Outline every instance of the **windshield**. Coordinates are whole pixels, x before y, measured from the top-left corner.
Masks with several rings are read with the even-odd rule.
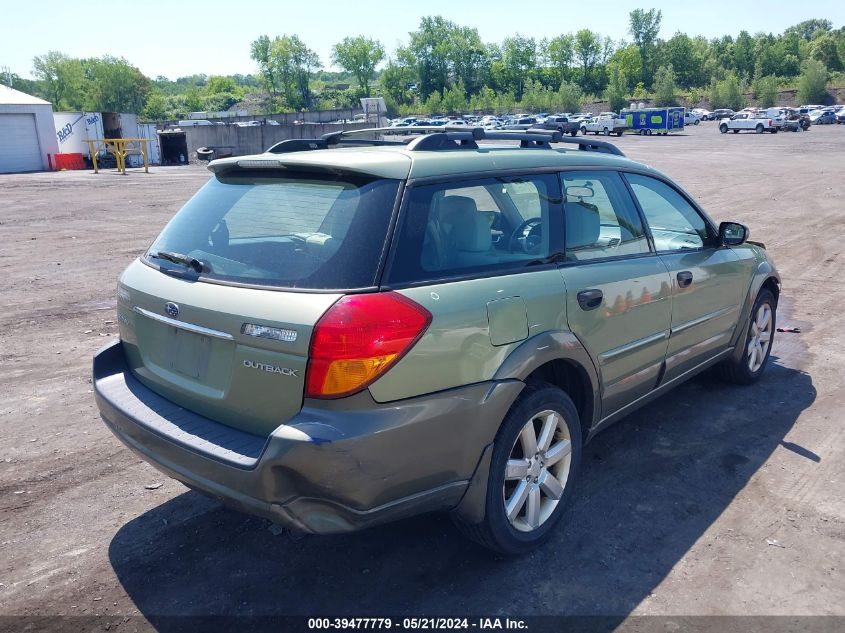
[[[328,175],[289,172],[285,174],[239,171],[217,176],[200,189],[171,220],[144,256],[146,261],[166,271],[208,279],[287,288],[320,289],[354,289],[374,286],[400,181],[348,175]],[[188,265],[194,259],[202,266]]]

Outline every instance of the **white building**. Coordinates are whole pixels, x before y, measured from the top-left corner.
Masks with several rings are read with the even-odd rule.
[[[0,84],[0,173],[7,173],[50,170],[50,155],[54,156],[59,150],[54,124],[52,106],[48,102]]]

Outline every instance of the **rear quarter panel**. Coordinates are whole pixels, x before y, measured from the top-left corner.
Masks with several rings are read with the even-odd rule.
[[[428,309],[433,317],[431,325],[421,339],[403,359],[370,387],[374,399],[380,402],[392,401],[492,379],[508,355],[525,340],[545,331],[567,329],[565,288],[558,271],[553,267],[524,273],[470,280],[439,283],[398,291]],[[491,333],[488,303],[518,296],[525,306],[525,337],[513,341],[514,336],[505,337],[506,344],[494,345],[494,341],[504,340],[495,331]],[[512,316],[506,320],[511,332],[517,330]]]

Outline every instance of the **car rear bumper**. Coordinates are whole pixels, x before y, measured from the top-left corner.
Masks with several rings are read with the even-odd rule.
[[[312,533],[334,533],[350,531],[428,511],[450,510],[460,503],[488,445],[492,443],[502,418],[524,385],[518,381],[486,382],[392,403],[376,403],[367,391],[338,401],[306,401],[301,411],[266,437],[255,436],[224,425],[181,408],[144,386],[128,369],[121,342],[115,341],[94,355],[93,372],[94,394],[103,420],[121,441],[165,474],[248,513],[266,517],[296,531]]]

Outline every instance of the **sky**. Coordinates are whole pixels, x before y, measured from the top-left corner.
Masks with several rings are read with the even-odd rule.
[[[512,0],[420,0],[416,2],[365,0],[270,1],[156,0],[96,2],[0,0],[0,71],[8,70],[30,78],[33,57],[55,49],[73,57],[112,55],[125,58],[152,79],[160,75],[170,78],[201,73],[212,75],[256,72],[255,64],[249,57],[250,43],[260,35],[296,34],[319,55],[325,68],[331,69],[331,47],[345,37],[363,35],[381,40],[388,53],[408,41],[408,32],[416,29],[424,15],[440,15],[459,24],[477,28],[484,42],[499,42],[515,32],[538,39],[589,28],[615,40],[631,38],[627,32],[629,11],[637,7],[662,9],[663,17],[660,37],[669,38],[677,31],[709,38],[742,31],[779,33],[789,26],[810,18],[827,18],[837,28],[845,25],[845,2],[838,0],[799,2],[792,0],[762,0],[746,3],[729,0],[670,1],[664,0],[581,2],[554,0],[519,2]]]

